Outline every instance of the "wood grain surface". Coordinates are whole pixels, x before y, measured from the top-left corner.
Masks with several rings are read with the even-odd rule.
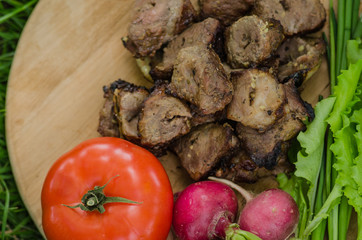
[[[22,198],[37,226],[41,229],[41,212],[40,195],[43,182],[49,168],[56,159],[79,143],[87,139],[98,136],[97,129],[99,111],[103,103],[103,96],[102,87],[119,78],[149,87],[151,86],[140,73],[132,56],[123,46],[120,39],[125,36],[132,11],[133,0],[41,0],[34,11],[25,28],[17,49],[10,76],[7,95],[6,131],[8,148],[13,172]],[[317,101],[319,95],[327,96],[329,91],[327,65],[324,59],[320,70],[302,86],[302,97],[314,105]],[[168,173],[175,193],[191,182],[175,157],[169,154],[160,159]],[[328,1],[324,0],[326,7]]]

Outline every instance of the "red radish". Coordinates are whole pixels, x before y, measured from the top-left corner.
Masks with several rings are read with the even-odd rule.
[[[174,205],[173,222],[173,227],[176,235],[183,240],[204,240],[213,239],[217,237],[225,237],[225,229],[235,218],[237,214],[237,198],[233,190],[225,184],[213,181],[204,181],[191,184],[180,193]]]
[[[241,229],[255,234],[264,240],[283,240],[288,238],[293,232],[299,221],[299,212],[297,204],[291,196],[283,190],[277,189],[273,189],[267,190],[254,197],[248,192],[239,186],[227,180],[210,177],[210,179],[227,184],[241,193],[247,202],[240,215],[238,223]]]

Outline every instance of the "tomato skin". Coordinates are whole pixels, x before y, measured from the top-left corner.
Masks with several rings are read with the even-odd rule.
[[[146,150],[127,141],[117,138],[101,137],[85,141],[61,157],[53,164],[46,177],[41,194],[42,212],[42,223],[45,234],[48,240],[67,239],[79,240],[84,239],[111,240],[115,239],[140,240],[157,240],[166,239],[170,230],[172,219],[173,197],[171,185],[166,172],[156,157]],[[61,204],[74,206],[81,202],[81,198],[87,191],[92,189],[96,186],[103,186],[115,175],[120,175],[111,180],[104,190],[105,196],[121,197],[143,203],[139,204],[117,203],[104,204],[105,212],[102,214],[97,211],[88,212],[78,209],[71,209]]]

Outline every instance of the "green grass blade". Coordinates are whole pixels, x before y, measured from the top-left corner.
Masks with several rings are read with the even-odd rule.
[[[336,70],[336,41],[335,43],[336,35],[336,30],[337,26],[335,14],[333,8],[332,4],[330,7],[330,48],[329,46],[330,52],[330,59],[329,63],[330,67],[330,80],[331,90],[331,94],[333,94],[333,92],[334,88],[337,83]]]
[[[359,14],[360,4],[360,0],[353,0],[352,15],[352,30],[354,31],[356,27],[359,20]]]
[[[2,178],[0,178],[0,182],[4,190],[5,198],[5,202],[3,215],[2,219],[1,234],[1,239],[4,240],[5,240],[6,229],[8,213],[9,209],[10,201],[10,194],[7,186],[5,182]]]
[[[343,43],[344,38],[345,16],[346,0],[339,0],[338,3],[338,13],[337,24],[338,22],[337,29],[337,42],[336,40],[337,45],[336,64],[337,70],[336,74],[339,75],[341,70],[342,60],[343,51],[344,41]]]
[[[10,18],[11,18],[21,12],[25,10],[36,3],[37,1],[38,0],[33,0],[24,5],[22,5],[18,8],[11,12],[10,12],[7,14],[1,17],[0,18],[0,24],[4,22]]]

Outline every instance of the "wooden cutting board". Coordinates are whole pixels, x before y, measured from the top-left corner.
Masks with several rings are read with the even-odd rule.
[[[98,114],[103,102],[103,96],[102,87],[119,78],[138,84],[150,87],[150,83],[144,80],[131,55],[123,46],[120,40],[126,33],[132,7],[133,0],[41,0],[36,7],[25,28],[19,43],[11,71],[7,92],[6,135],[12,169],[22,198],[37,226],[41,229],[41,214],[40,195],[43,182],[49,168],[56,159],[84,140],[99,136],[97,132]],[[319,95],[328,96],[329,91],[327,65],[324,59],[320,70],[302,86],[303,92],[301,97],[315,105]],[[175,193],[191,182],[175,157],[170,154],[160,159],[168,173]],[[324,0],[326,7],[329,0]]]

